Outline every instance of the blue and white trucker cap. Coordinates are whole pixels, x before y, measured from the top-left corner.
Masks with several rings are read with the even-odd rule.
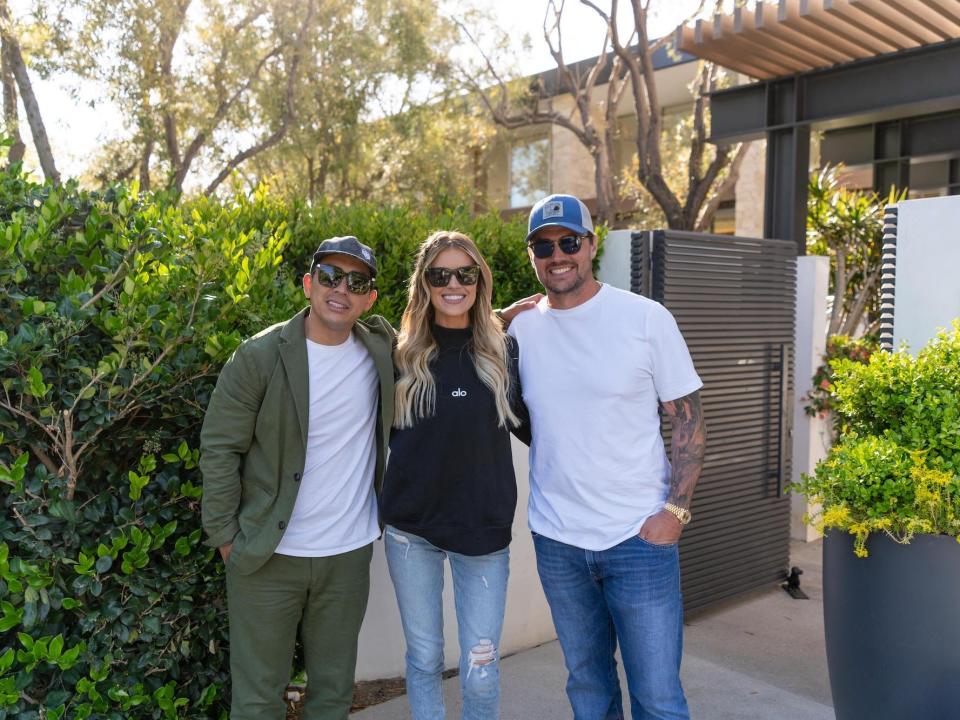
[[[541,228],[551,226],[560,226],[571,230],[581,236],[594,233],[593,225],[590,213],[586,206],[577,198],[571,195],[559,194],[553,194],[541,200],[534,205],[529,216],[527,242]]]

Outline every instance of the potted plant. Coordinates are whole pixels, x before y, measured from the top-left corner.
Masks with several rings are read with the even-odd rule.
[[[905,352],[875,352],[866,364],[844,359],[834,361],[833,404],[837,417],[838,441],[812,474],[793,487],[822,508],[810,521],[825,532],[823,577],[825,632],[830,678],[837,720],[874,719],[901,720],[960,717],[960,481],[960,322],[955,321],[952,330],[942,332],[914,357]]]

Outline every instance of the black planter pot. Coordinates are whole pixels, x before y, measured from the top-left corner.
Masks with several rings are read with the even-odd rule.
[[[824,540],[823,579],[825,637],[831,688],[837,720],[960,720],[960,543],[947,536],[916,536],[909,545],[899,545],[884,535],[872,534],[867,544],[869,558],[856,558],[851,534],[833,532]]]

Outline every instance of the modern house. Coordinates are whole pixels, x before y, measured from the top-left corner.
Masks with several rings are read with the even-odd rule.
[[[653,59],[664,117],[691,112],[691,87],[698,59],[711,60],[735,73],[739,84],[712,97],[712,140],[719,143],[752,142],[734,196],[724,198],[713,227],[715,233],[802,239],[808,170],[822,165],[844,163],[846,184],[885,193],[892,187],[908,188],[910,198],[960,194],[960,3],[955,0],[782,0],[752,3],[726,14],[677,28],[674,48],[660,50]],[[561,191],[576,193],[590,205],[595,194],[590,156],[572,133],[559,126],[543,125],[500,131],[485,158],[482,184],[489,204],[505,212],[523,212],[542,194]],[[635,150],[630,131],[637,126],[630,97],[620,101],[622,136],[614,150],[619,169],[628,169]],[[551,70],[528,79],[540,83],[557,110],[573,110],[573,96],[559,91],[558,72]],[[596,57],[570,65],[585,76]],[[602,80],[593,96],[599,113],[605,90]]]
[[[677,50],[721,64],[757,81],[714,94],[711,105],[713,142],[723,143],[766,139],[764,236],[794,239],[803,255],[807,175],[811,160],[811,137],[820,133],[819,162],[846,163],[849,184],[885,192],[892,186],[909,189],[911,198],[960,193],[960,3],[955,0],[781,0],[754,4],[677,30]]]
[[[527,212],[536,200],[552,192],[575,193],[593,210],[596,193],[593,172],[593,161],[585,148],[569,130],[556,125],[537,125],[510,130],[500,129],[485,158],[483,175],[480,182],[489,204],[507,214]],[[695,79],[698,57],[665,47],[657,51],[653,57],[658,93],[666,126],[691,113],[693,100],[690,88]],[[762,170],[762,155],[754,151],[748,157],[741,171],[745,181],[734,193],[724,199],[713,223],[713,231],[720,234],[758,234],[760,227],[761,207],[757,201],[756,183],[763,181],[756,174]],[[615,143],[614,154],[619,176],[628,171],[635,155],[635,136],[637,125],[631,91],[627,88],[619,105],[619,136]],[[557,111],[575,113],[574,97],[563,89],[557,68],[525,79],[542,87],[546,98],[542,102],[550,102]],[[593,94],[593,102],[597,115],[602,115],[610,66],[601,75]],[[598,59],[593,57],[569,65],[574,76],[585,77]]]
[[[798,255],[805,255],[807,188],[810,167],[826,163],[845,163],[847,184],[886,193],[892,188],[908,188],[911,199],[960,194],[960,2],[956,0],[782,0],[758,3],[677,30],[675,44],[679,51],[722,65],[754,80],[713,94],[711,101],[711,141],[718,143],[757,141],[765,145],[762,179],[762,237],[792,241]],[[827,280],[812,262],[798,262],[798,287],[816,288],[804,303],[801,291],[797,297],[796,386],[801,392],[819,361],[823,330],[812,330],[823,319]],[[793,445],[795,471],[812,465],[826,448],[798,412]],[[798,518],[808,509],[794,498],[792,529],[795,537],[803,530]],[[807,342],[802,341],[800,328],[806,328]]]

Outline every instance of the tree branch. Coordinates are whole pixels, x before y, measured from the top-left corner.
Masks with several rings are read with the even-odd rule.
[[[171,26],[164,23],[161,29],[160,40],[161,63],[160,61],[161,95],[163,99],[162,116],[167,153],[173,167],[178,168],[181,164],[178,134],[174,112],[174,87],[175,83],[172,71],[172,61],[175,48],[183,29],[191,0],[182,0],[176,4],[174,22]]]
[[[17,96],[16,83],[13,73],[8,44],[5,40],[0,40],[0,65],[2,69],[3,103],[4,131],[13,141],[8,154],[8,163],[13,164],[21,162],[25,152],[25,146],[20,132],[17,105]]]
[[[38,102],[33,90],[31,81],[21,51],[19,43],[14,33],[6,0],[0,0],[0,36],[6,45],[11,66],[27,116],[40,164],[46,180],[52,184],[59,185],[60,180]]]
[[[835,255],[835,261],[836,267],[835,272],[834,295],[830,321],[828,327],[827,338],[837,334],[841,325],[842,309],[846,293],[847,282],[846,259],[846,253],[840,248],[838,248]]]
[[[64,454],[64,462],[66,466],[67,477],[66,486],[66,499],[73,500],[75,495],[78,479],[77,455],[74,454],[73,445],[73,418],[70,410],[64,410],[62,413],[64,429],[64,442],[63,446]]]
[[[0,401],[0,407],[15,415],[19,416],[28,422],[35,425],[43,431],[51,440],[55,445],[58,440],[56,432],[50,429],[50,426],[42,423],[31,415],[14,406],[10,401],[9,396],[4,389],[5,399]]]
[[[534,125],[558,125],[572,132],[585,147],[591,142],[583,129],[568,117],[551,109],[544,111],[539,108],[541,96],[534,98],[534,106],[521,112],[510,111],[508,86],[494,68],[488,55],[483,51],[478,42],[460,20],[455,20],[456,24],[474,45],[484,60],[487,70],[493,78],[500,92],[499,100],[495,103],[486,89],[474,78],[463,72],[462,78],[469,88],[478,95],[496,124],[507,129],[514,129]]]
[[[147,139],[140,158],[134,162],[128,174],[139,164],[139,175],[140,189],[145,192],[149,192],[151,187],[150,170],[150,163],[155,143],[152,133]]]
[[[126,274],[121,274],[124,270],[140,246],[136,243],[131,243],[116,270],[109,281],[105,283],[104,287],[81,305],[80,310],[84,310],[90,307],[94,304],[106,293],[123,280]]]
[[[173,169],[173,174],[168,186],[178,192],[182,191],[183,184],[195,159],[211,135],[222,122],[230,111],[259,78],[264,67],[271,59],[278,56],[286,46],[282,43],[260,58],[252,73],[229,97],[223,86],[224,68],[229,58],[231,45],[228,38],[224,43],[213,71],[215,87],[219,101],[216,110],[206,126],[200,129],[181,156],[178,143],[175,119],[170,108],[173,103],[167,103],[168,109],[164,115],[164,124],[167,143]],[[231,35],[235,37],[265,13],[267,9],[262,5],[257,5],[242,19],[233,26]],[[169,47],[170,55],[164,59],[168,74],[174,44]],[[182,26],[190,0],[183,0],[184,4],[181,19]]]
[[[703,206],[698,217],[695,230],[699,232],[705,232],[709,227],[724,197],[734,189],[739,176],[739,172],[749,147],[749,143],[741,143],[737,148],[729,165],[729,171],[720,185],[716,187],[711,197]]]
[[[221,102],[206,127],[199,131],[186,150],[170,184],[171,188],[180,191],[192,164],[201,149],[206,143],[210,135],[220,124],[235,104],[259,77],[263,68],[269,60],[279,55],[283,49],[283,44],[274,48],[259,60],[256,67],[251,75],[232,95]]]
[[[845,319],[840,331],[840,334],[852,336],[860,320],[873,293],[874,287],[879,280],[881,275],[881,268],[877,267],[874,271],[866,275],[862,284],[856,294],[854,301],[846,314]]]
[[[284,107],[279,126],[269,135],[259,142],[236,154],[206,188],[203,194],[210,195],[227,178],[234,169],[248,159],[277,144],[285,134],[296,113],[294,105],[295,83],[299,68],[305,37],[312,23],[315,12],[315,0],[308,0],[308,11],[294,42],[292,57],[288,72],[284,98]],[[258,66],[257,73],[259,73],[265,59]]]
[[[93,445],[104,430],[115,425],[119,421],[133,414],[139,407],[134,391],[143,383],[172,351],[186,342],[188,338],[180,334],[173,342],[163,348],[159,355],[139,374],[134,376],[116,399],[124,400],[134,394],[133,398],[117,411],[110,426],[101,425],[92,433],[74,454],[72,446],[72,437],[68,428],[68,438],[65,444],[68,465],[74,476],[78,476],[82,466],[82,459],[89,447]],[[206,279],[199,277],[188,317],[180,327],[185,328],[192,328]],[[63,411],[65,429],[71,416],[71,410]],[[173,392],[173,388],[168,388],[168,392]],[[71,486],[68,480],[68,493]]]
[[[30,443],[29,446],[31,451],[41,462],[51,475],[57,476],[61,474],[62,468],[58,467],[41,446],[35,443]]]

